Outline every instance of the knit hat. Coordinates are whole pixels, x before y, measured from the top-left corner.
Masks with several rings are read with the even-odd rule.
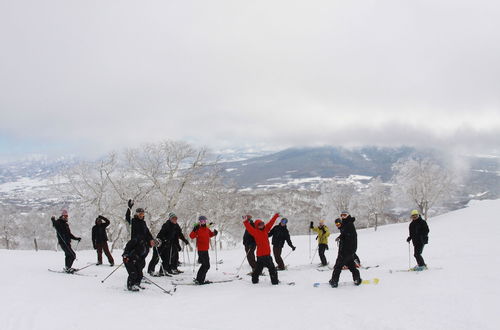
[[[419,215],[420,214],[418,210],[412,210],[411,212],[411,216],[415,215]]]
[[[199,216],[198,221],[207,221],[208,220],[206,216]]]
[[[174,212],[170,212],[168,215],[168,218],[171,219],[175,217],[177,217],[175,213]]]
[[[287,224],[288,220],[287,218],[282,218],[280,222],[284,224]]]
[[[324,225],[325,224],[325,220],[323,219],[322,218],[319,222],[319,225]]]
[[[260,227],[258,226],[265,223],[261,220],[259,219],[258,219],[254,222],[256,228]]]
[[[142,208],[137,208],[135,212],[138,213],[143,213],[146,211]]]
[[[341,220],[337,218],[335,221],[336,226],[338,224],[342,224],[342,221]]]
[[[65,209],[64,208],[61,212],[61,215],[64,216],[68,216],[68,211]]]
[[[349,212],[347,210],[343,210],[343,212],[342,210],[340,214],[345,214],[349,215]]]

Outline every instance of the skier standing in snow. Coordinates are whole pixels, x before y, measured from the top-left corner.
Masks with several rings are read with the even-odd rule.
[[[270,237],[272,236],[273,253],[275,260],[277,264],[277,270],[282,271],[280,270],[285,270],[285,265],[283,260],[281,256],[282,250],[285,242],[285,240],[290,247],[293,251],[297,248],[292,244],[291,240],[287,225],[288,220],[286,218],[282,218],[279,224],[272,228],[268,235]]]
[[[256,266],[256,261],[255,254],[256,244],[255,240],[251,234],[245,229],[244,235],[243,238],[243,244],[245,248],[246,257],[249,264],[252,269],[252,273],[255,270]],[[242,218],[244,218],[248,219],[249,223],[252,227],[255,227],[254,223],[252,219],[251,215],[247,215]]]
[[[163,224],[161,229],[157,236],[160,241],[160,247],[154,250],[153,256],[148,266],[148,273],[153,275],[155,267],[158,262],[158,251],[162,260],[162,265],[159,272],[159,275],[165,275],[164,272],[168,274],[177,274],[181,272],[177,269],[178,259],[178,249],[180,248],[179,239],[181,239],[187,246],[189,243],[184,236],[180,227],[177,222],[178,218],[173,212],[170,212],[168,216],[168,220]]]
[[[145,265],[145,259],[149,252],[149,248],[154,246],[155,242],[148,228],[144,219],[145,212],[143,208],[137,208],[134,217],[131,219],[131,209],[134,204],[132,200],[129,200],[126,215],[126,220],[131,226],[131,240],[127,243],[122,255],[125,266],[129,275],[127,281],[127,288],[131,291],[138,291],[140,288],[140,284],[144,274],[142,272]]]
[[[276,268],[270,255],[271,253],[268,234],[275,222],[279,216],[277,212],[266,225],[260,218],[254,222],[255,228],[251,226],[248,218],[245,218],[243,223],[247,231],[254,237],[257,248],[257,258],[256,267],[252,274],[252,283],[257,284],[259,281],[259,277],[264,267],[268,268],[272,284],[275,285],[279,284],[278,275]]]
[[[357,247],[357,234],[355,230],[354,232],[353,242],[353,246],[354,254],[353,252],[354,261],[356,265],[357,269],[361,267],[361,263],[359,258],[357,254],[356,255]],[[346,223],[350,222],[354,223],[355,221],[355,217],[353,217],[346,211],[342,211],[340,215],[340,218],[337,219],[341,221],[341,223],[347,222]],[[345,266],[344,269],[347,269],[347,266]],[[338,239],[335,240],[338,242]]]
[[[68,273],[72,273],[77,270],[71,267],[76,258],[76,254],[73,250],[71,246],[71,240],[81,241],[81,237],[76,237],[71,233],[68,222],[68,213],[65,209],[61,211],[61,216],[56,220],[55,216],[51,217],[52,224],[56,231],[58,243],[65,254],[65,264],[64,271]]]
[[[93,246],[97,253],[97,265],[102,265],[102,255],[103,250],[109,262],[110,266],[114,266],[114,260],[109,250],[108,243],[108,239],[106,229],[109,226],[110,222],[106,217],[100,215],[95,219],[95,224],[92,228],[92,238]]]
[[[407,239],[408,244],[412,240],[414,247],[414,256],[417,262],[417,266],[413,270],[422,270],[426,268],[425,262],[422,256],[424,245],[428,243],[428,237],[429,229],[426,221],[422,219],[420,213],[416,210],[411,211],[411,218],[412,220],[409,226],[409,236]]]
[[[360,273],[356,266],[354,259],[355,251],[357,243],[357,235],[355,227],[353,223],[353,218],[349,217],[346,211],[341,214],[341,219],[335,219],[335,224],[340,231],[340,235],[336,239],[339,243],[338,256],[332,273],[332,277],[329,282],[332,287],[337,288],[339,279],[343,266],[346,266],[351,271],[355,285],[360,285],[362,281],[360,275]]]
[[[206,274],[210,268],[209,249],[210,242],[210,238],[215,236],[219,233],[214,228],[214,231],[210,230],[207,225],[207,217],[203,216],[199,216],[198,223],[194,226],[192,231],[189,235],[191,239],[196,239],[196,244],[198,252],[198,259],[201,264],[196,276],[195,283],[201,285],[211,283],[205,280]]]
[[[318,253],[320,257],[321,263],[322,266],[326,266],[328,264],[327,260],[325,256],[325,250],[329,250],[328,243],[328,238],[330,234],[329,228],[325,225],[325,220],[320,220],[319,222],[319,226],[314,228],[314,224],[311,220],[310,225],[310,229],[317,233],[318,235],[316,239],[317,239],[318,243]]]

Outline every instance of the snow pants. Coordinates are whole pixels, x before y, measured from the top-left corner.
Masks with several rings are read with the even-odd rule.
[[[342,271],[343,266],[347,266],[349,270],[350,270],[352,274],[353,280],[357,281],[356,280],[360,279],[360,273],[356,266],[355,262],[354,261],[354,256],[351,254],[344,256],[339,254],[336,261],[332,274],[332,282],[338,283],[341,271]]]
[[[200,283],[204,283],[206,276],[206,274],[210,268],[210,264],[209,253],[208,251],[198,251],[198,258],[201,265],[197,273],[196,280]]]
[[[257,283],[259,282],[259,275],[261,274],[264,267],[268,268],[272,284],[275,285],[279,283],[277,270],[272,260],[271,256],[259,256],[261,257],[257,257],[256,266],[252,274],[252,283],[256,284]]]
[[[142,272],[141,263],[139,258],[133,258],[135,259],[130,259],[125,265],[127,271],[129,275],[127,281],[127,288],[130,288],[129,289],[134,285],[139,285],[142,279]]]
[[[66,268],[71,268],[74,261],[76,257],[76,255],[71,246],[71,244],[69,241],[68,243],[64,242],[61,244],[60,242],[59,244],[62,250],[64,251],[65,255],[65,264]]]
[[[109,263],[112,265],[114,265],[114,260],[109,250],[108,244],[107,241],[103,241],[105,242],[97,243],[96,242],[96,247],[98,264],[102,264],[102,252],[103,254],[103,251],[107,258]]]
[[[318,247],[318,252],[321,262],[322,265],[325,266],[328,264],[327,260],[325,256],[325,252],[328,248],[328,245],[326,244],[319,244]]]
[[[422,254],[424,246],[424,244],[414,244],[414,256],[416,260],[419,267],[426,266],[425,262],[421,254]]]
[[[282,251],[282,247],[279,247],[273,246],[273,252],[274,258],[277,264],[277,269],[280,270],[285,270],[285,267],[284,262],[281,256]]]

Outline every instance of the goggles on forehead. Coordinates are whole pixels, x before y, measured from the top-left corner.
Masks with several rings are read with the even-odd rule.
[[[207,220],[199,220],[200,224],[201,222],[202,224],[207,222]]]

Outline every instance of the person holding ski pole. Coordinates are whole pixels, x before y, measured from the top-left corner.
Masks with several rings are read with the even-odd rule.
[[[273,252],[274,258],[277,264],[277,270],[280,271],[285,270],[285,265],[283,260],[281,256],[282,250],[285,242],[285,240],[292,250],[295,251],[296,247],[292,244],[289,232],[287,226],[287,222],[288,222],[287,218],[282,218],[279,224],[273,227],[267,236],[272,237]]]
[[[138,291],[143,277],[142,271],[145,266],[145,260],[149,252],[150,247],[152,247],[156,244],[144,220],[145,212],[143,208],[137,208],[133,218],[131,218],[131,209],[135,203],[129,199],[126,214],[126,220],[131,226],[131,239],[127,244],[122,255],[125,266],[129,275],[127,282],[127,288],[131,291]]]
[[[100,215],[95,219],[95,224],[92,228],[92,238],[93,246],[97,253],[97,265],[102,265],[102,254],[104,250],[106,256],[111,267],[114,266],[114,260],[109,250],[108,243],[108,239],[106,229],[109,226],[110,222],[106,217]]]
[[[178,252],[180,247],[179,240],[180,238],[187,246],[189,243],[184,236],[180,227],[177,222],[178,218],[174,212],[170,212],[168,216],[168,220],[163,224],[161,229],[157,236],[160,241],[160,246],[157,250],[156,259],[154,254],[148,266],[148,273],[152,275],[154,272],[155,267],[158,261],[158,253],[162,260],[162,265],[158,274],[160,275],[166,275],[164,272],[168,274],[177,274],[181,272],[177,269],[178,259]]]
[[[427,268],[426,264],[422,256],[423,249],[425,244],[428,244],[428,238],[429,228],[426,221],[422,219],[420,214],[418,210],[412,210],[411,213],[411,218],[412,220],[409,226],[409,236],[406,241],[409,243],[411,241],[413,242],[414,250],[414,256],[417,262],[417,266],[414,267],[413,270],[421,271]]]
[[[256,266],[256,259],[255,254],[256,244],[255,240],[251,234],[245,229],[245,231],[243,237],[243,244],[245,249],[246,257],[248,263],[252,269],[252,273],[255,270]],[[254,222],[253,221],[251,215],[247,215],[242,217],[244,219],[248,219],[250,225],[255,228]]]
[[[196,243],[198,254],[198,259],[201,264],[196,276],[195,283],[201,285],[205,284],[209,284],[211,282],[206,280],[206,274],[210,268],[209,249],[210,242],[210,238],[215,236],[219,233],[214,228],[213,232],[207,225],[207,217],[203,216],[200,216],[197,223],[193,228],[189,236],[192,239],[196,239]]]
[[[81,241],[81,238],[73,235],[70,230],[68,222],[68,210],[63,209],[60,217],[56,220],[55,216],[51,217],[52,224],[56,231],[58,243],[65,254],[65,266],[63,270],[68,273],[72,273],[77,270],[71,267],[76,258],[76,254],[73,250],[71,246],[71,240]]]
[[[314,224],[312,220],[310,223],[310,229],[318,234],[316,238],[318,242],[318,251],[320,258],[322,267],[323,266],[327,266],[328,262],[325,256],[325,250],[329,250],[328,243],[328,237],[330,236],[330,232],[328,228],[325,224],[325,220],[320,220],[319,222],[319,226],[314,228]]]
[[[257,256],[256,267],[252,274],[252,283],[257,284],[259,281],[259,277],[264,267],[268,268],[272,284],[275,285],[279,284],[278,275],[277,270],[270,255],[271,252],[268,235],[275,222],[280,215],[277,212],[266,225],[260,218],[254,222],[255,227],[252,227],[248,218],[245,218],[243,223],[245,227],[255,240],[257,248]]]
[[[357,242],[357,235],[355,227],[352,220],[347,218],[348,214],[343,212],[342,220],[340,219],[335,219],[335,224],[340,231],[340,235],[335,239],[339,243],[338,256],[329,283],[334,288],[338,287],[338,282],[343,266],[347,266],[350,271],[351,271],[355,285],[360,285],[362,281],[359,270],[357,268],[354,259],[355,249]]]

